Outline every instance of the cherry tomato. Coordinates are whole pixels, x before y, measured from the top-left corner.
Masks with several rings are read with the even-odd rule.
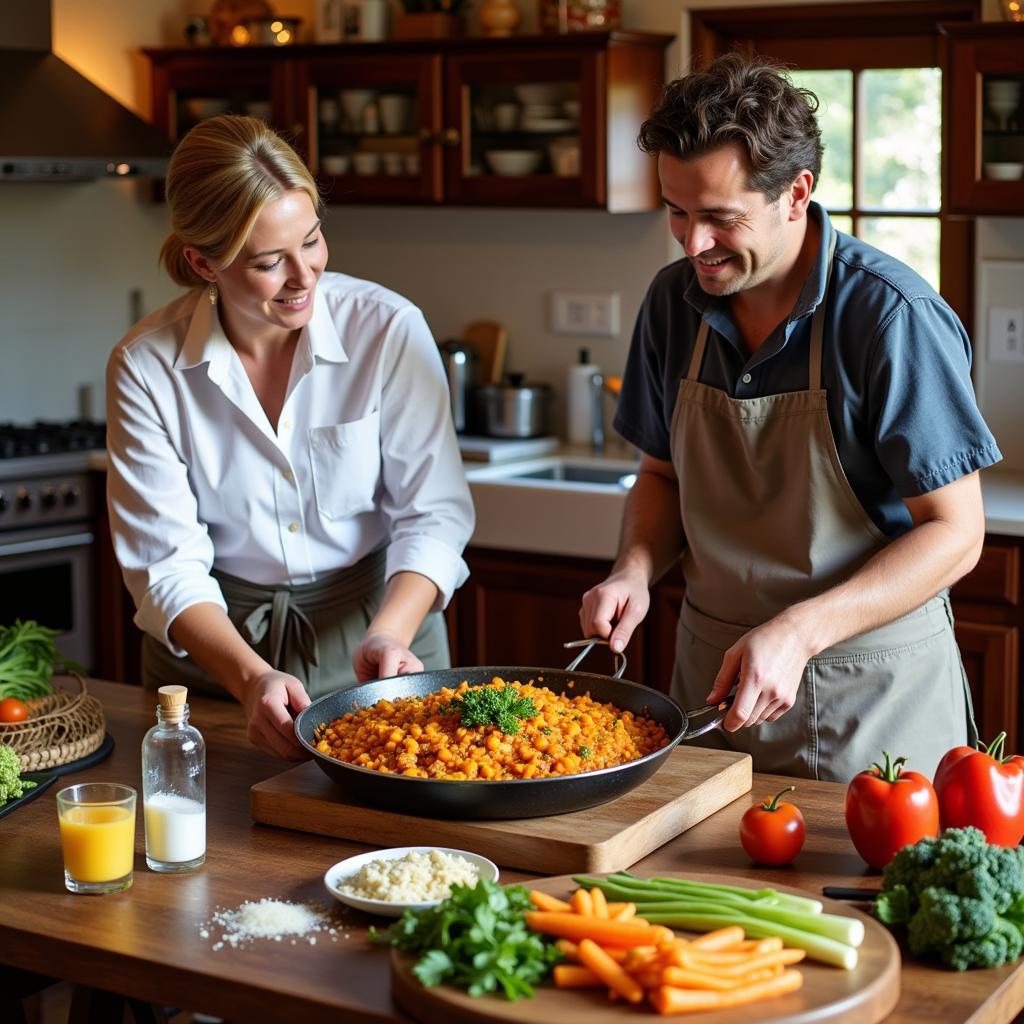
[[[0,722],[7,723],[12,723],[24,721],[28,718],[28,708],[21,700],[11,697],[0,700]]]
[[[883,869],[899,850],[924,838],[939,835],[939,805],[935,790],[928,778],[918,772],[902,770],[906,757],[894,758],[884,750],[884,765],[874,764],[870,769],[859,772],[848,785],[845,801],[845,819],[850,836],[857,851],[870,867]]]
[[[745,851],[755,861],[765,865],[778,866],[789,863],[801,851],[806,833],[805,821],[799,808],[790,803],[779,803],[780,797],[796,788],[791,785],[775,796],[749,808],[740,820],[740,840]]]

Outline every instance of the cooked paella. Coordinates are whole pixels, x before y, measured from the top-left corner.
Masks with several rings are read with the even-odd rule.
[[[318,751],[339,761],[384,773],[443,780],[515,780],[579,774],[625,764],[655,752],[670,744],[664,728],[652,719],[592,699],[589,694],[556,693],[543,685],[543,676],[526,683],[494,677],[489,684],[471,686],[465,681],[455,688],[446,687],[427,695],[381,701],[316,726],[313,741]]]

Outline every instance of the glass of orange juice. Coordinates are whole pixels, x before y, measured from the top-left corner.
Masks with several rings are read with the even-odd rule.
[[[123,891],[132,885],[135,838],[136,792],[131,787],[112,783],[84,783],[63,788],[56,795],[66,887],[70,892],[98,894]]]

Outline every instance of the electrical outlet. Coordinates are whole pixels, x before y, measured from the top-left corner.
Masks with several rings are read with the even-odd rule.
[[[1003,362],[1024,363],[1024,310],[1020,309],[990,308],[988,326],[989,334],[988,357],[991,362]]]
[[[588,292],[556,292],[551,294],[551,330],[556,333],[579,335],[618,336],[620,328],[620,298],[618,293]]]

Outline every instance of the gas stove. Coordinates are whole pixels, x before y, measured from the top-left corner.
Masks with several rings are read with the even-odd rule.
[[[41,420],[29,425],[0,423],[0,460],[20,460],[57,454],[84,453],[105,448],[105,423],[82,420],[59,422]],[[80,460],[83,467],[87,461]],[[72,461],[65,459],[65,463]]]

